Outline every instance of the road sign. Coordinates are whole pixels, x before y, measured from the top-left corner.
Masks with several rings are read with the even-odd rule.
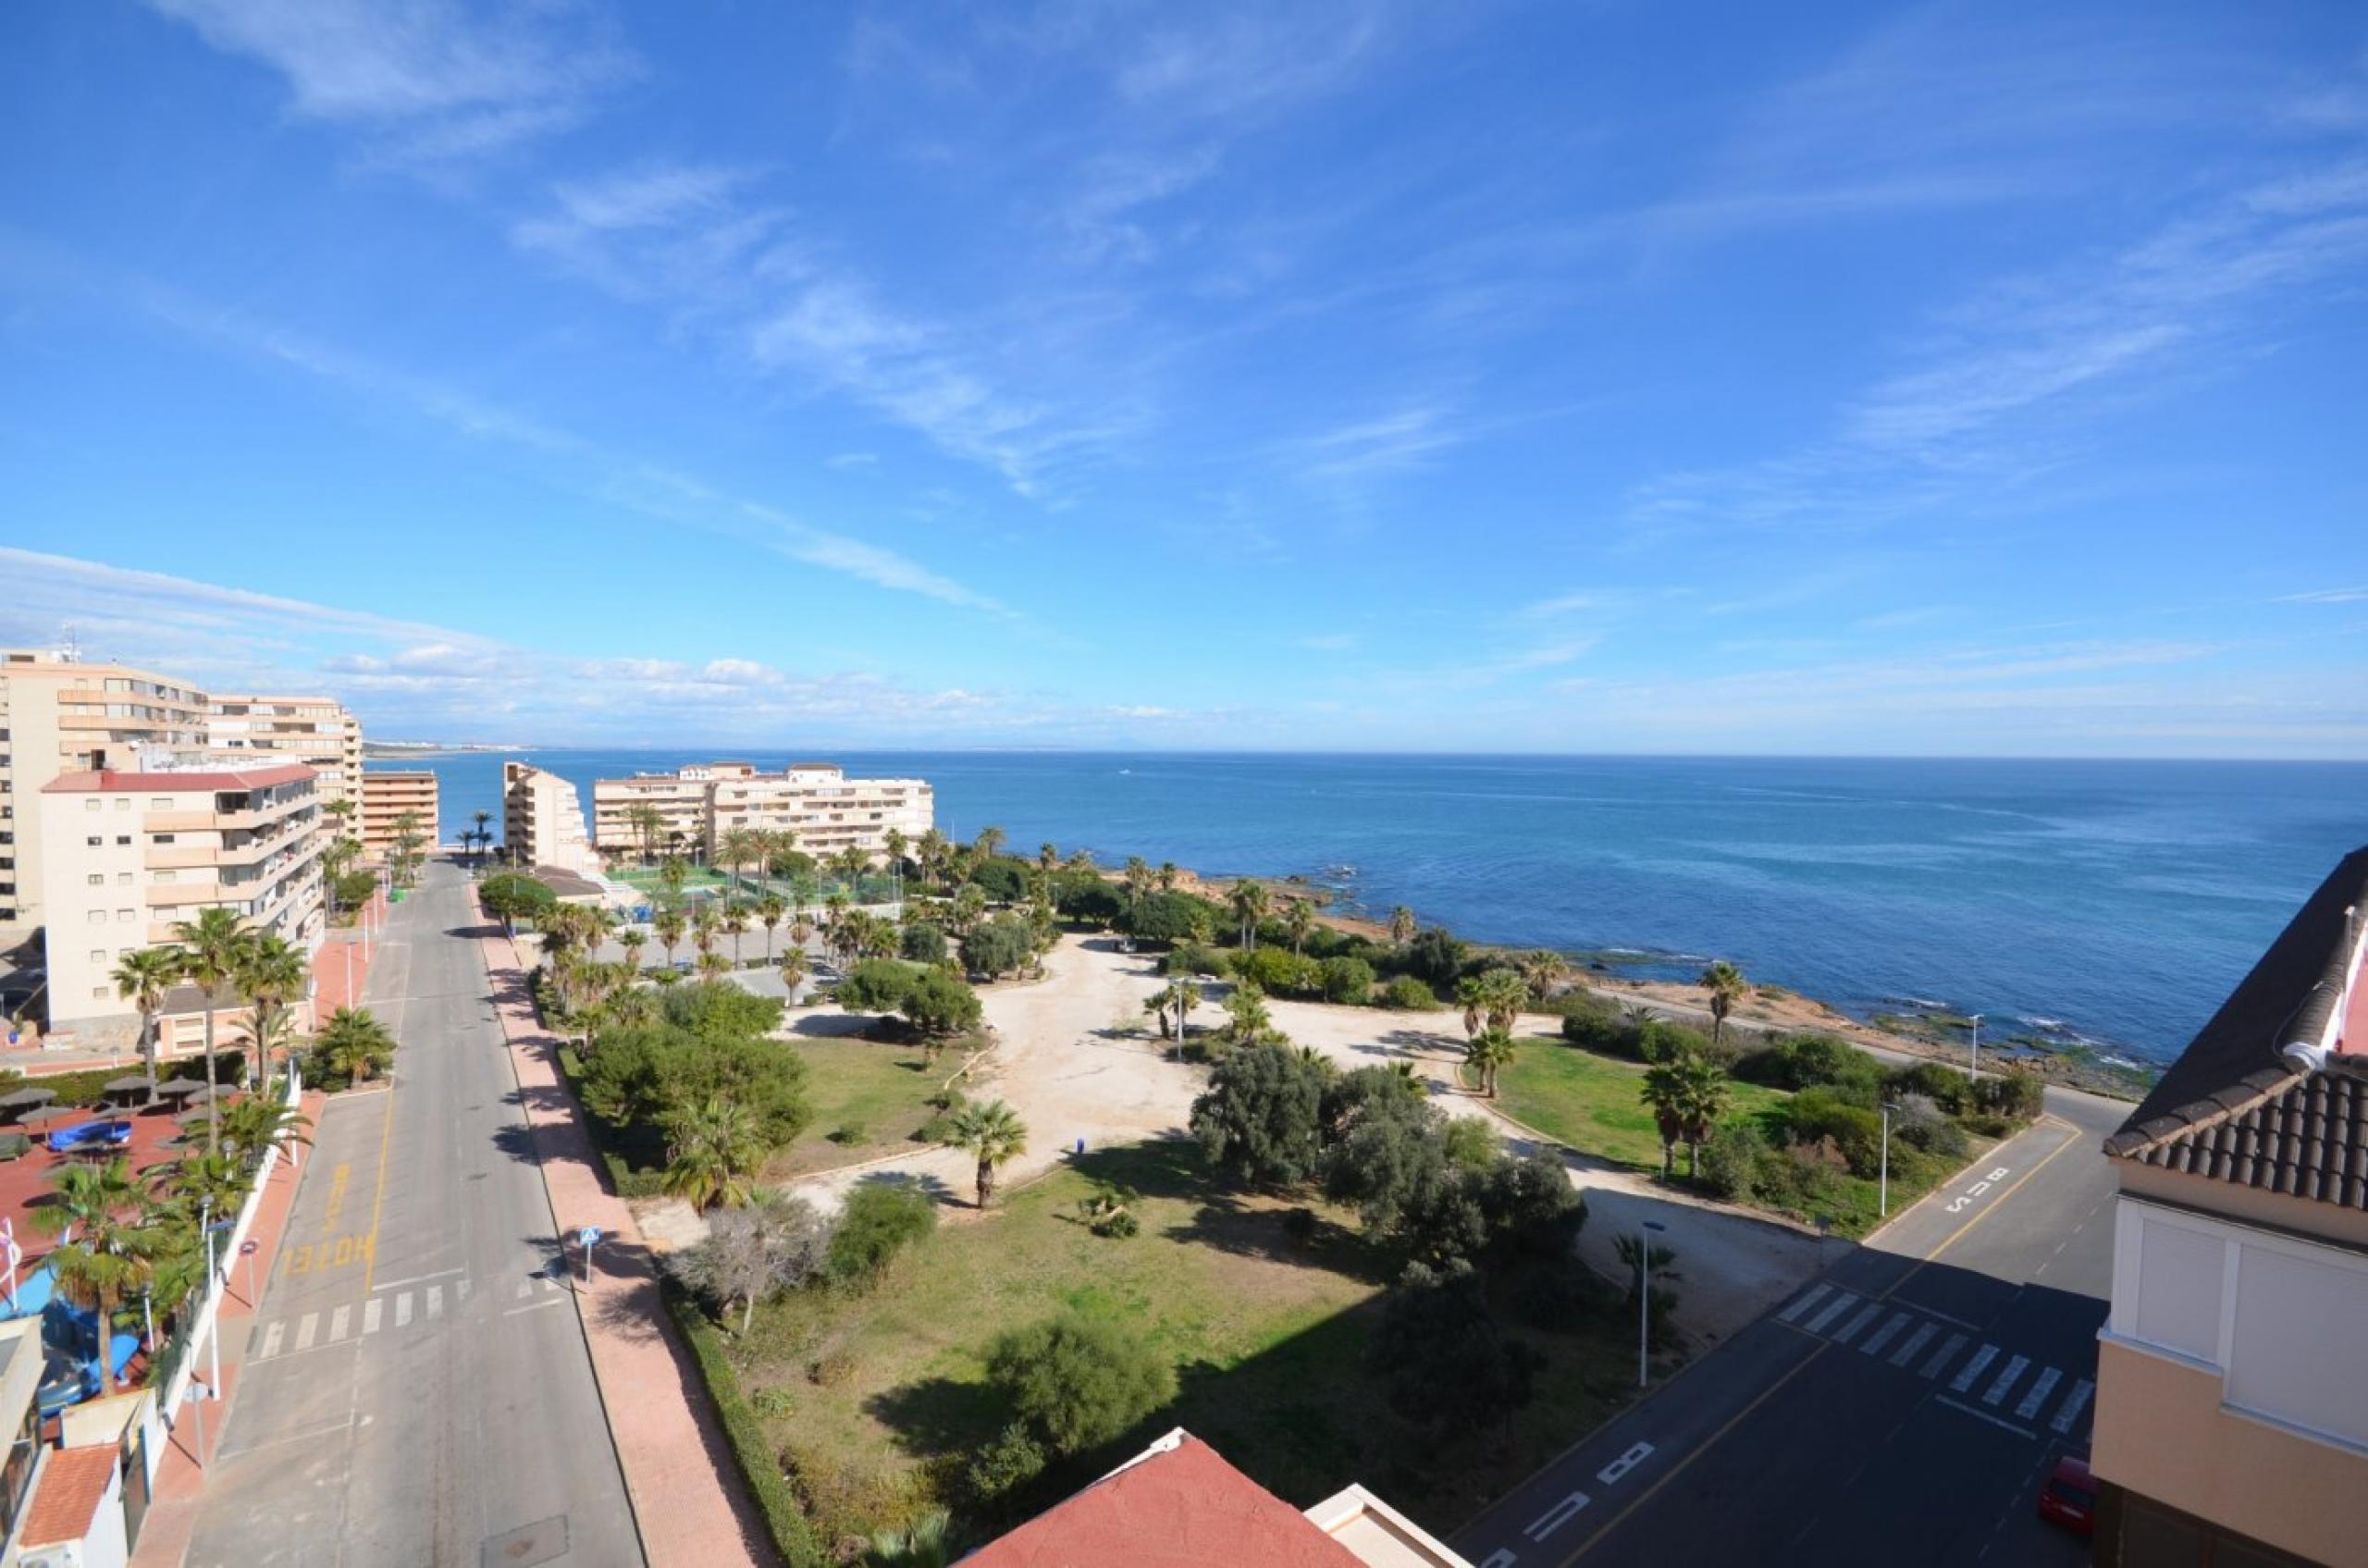
[[[594,1226],[586,1226],[579,1228],[577,1239],[579,1244],[587,1248],[596,1244],[602,1237],[602,1233],[598,1228]]]

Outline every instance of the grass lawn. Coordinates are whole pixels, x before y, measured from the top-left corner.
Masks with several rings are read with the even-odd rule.
[[[853,1038],[800,1038],[790,1046],[807,1065],[808,1093],[815,1113],[811,1123],[797,1142],[768,1162],[763,1179],[774,1182],[913,1147],[912,1137],[932,1112],[926,1101],[954,1064],[942,1058],[939,1064],[927,1063],[919,1046],[882,1043]],[[861,1131],[862,1136],[840,1140],[831,1135],[843,1130]]]
[[[866,1296],[806,1290],[760,1307],[748,1338],[730,1340],[728,1354],[828,1539],[895,1520],[937,1497],[958,1500],[955,1481],[968,1454],[1000,1430],[1007,1415],[983,1379],[983,1356],[997,1335],[1069,1307],[1114,1317],[1177,1364],[1179,1398],[1106,1450],[1057,1464],[1014,1502],[1023,1514],[1063,1496],[1173,1426],[1183,1424],[1298,1507],[1362,1478],[1434,1529],[1451,1530],[1515,1478],[1548,1458],[1625,1401],[1634,1372],[1626,1324],[1583,1315],[1572,1334],[1513,1330],[1547,1356],[1533,1403],[1514,1420],[1509,1452],[1492,1431],[1437,1451],[1419,1443],[1390,1413],[1363,1363],[1377,1298],[1400,1263],[1355,1233],[1351,1217],[1331,1211],[1310,1241],[1293,1242],[1281,1221],[1291,1202],[1221,1191],[1205,1178],[1195,1145],[1178,1140],[1103,1150],[1010,1196],[994,1216],[946,1224]],[[1077,1204],[1104,1181],[1138,1191],[1141,1234],[1127,1240],[1097,1238],[1076,1216]]]
[[[1661,1150],[1655,1120],[1640,1095],[1646,1067],[1607,1057],[1555,1039],[1526,1038],[1513,1061],[1499,1071],[1498,1107],[1515,1119],[1547,1133],[1577,1151],[1655,1173],[1660,1168]],[[1752,1115],[1779,1112],[1790,1096],[1786,1092],[1742,1082],[1731,1082],[1732,1113]]]

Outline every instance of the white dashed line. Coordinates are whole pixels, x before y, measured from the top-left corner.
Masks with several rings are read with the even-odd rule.
[[[2093,1392],[2094,1385],[2090,1379],[2083,1378],[2078,1381],[2051,1423],[2052,1429],[2060,1434],[2069,1431],[2079,1416]]]
[[[2043,1370],[2016,1409],[2016,1416],[2026,1421],[2035,1418],[2051,1392],[2062,1377],[2060,1369],[2051,1366]]]
[[[1985,1342],[1949,1385],[1953,1392],[1962,1393],[1967,1391],[1999,1353],[1999,1347]]]
[[[302,1317],[298,1327],[294,1349],[300,1352],[309,1348],[314,1341],[317,1329],[318,1313],[308,1313]]]
[[[1937,1325],[1929,1322],[1920,1325],[1917,1329],[1890,1358],[1890,1364],[1903,1368],[1939,1332]]]
[[[377,1332],[380,1327],[382,1302],[375,1296],[364,1303],[362,1332],[365,1336]]]
[[[1918,1377],[1926,1380],[1933,1379],[1948,1364],[1953,1361],[1957,1352],[1967,1341],[1967,1337],[1960,1333],[1951,1334],[1942,1349],[1933,1355],[1918,1371]]]
[[[1881,1305],[1875,1303],[1868,1303],[1833,1336],[1835,1343],[1846,1345],[1869,1323],[1881,1314]]]
[[[1821,1333],[1833,1321],[1857,1303],[1858,1297],[1844,1291],[1806,1325],[1811,1333]]]
[[[1983,1395],[1983,1402],[1993,1406],[1999,1403],[2030,1363],[2029,1356],[2017,1354],[2012,1357],[2004,1368]]]
[[[1875,1355],[1912,1320],[1911,1315],[1905,1312],[1897,1312],[1859,1347],[1862,1354]]]
[[[328,1328],[327,1340],[332,1343],[343,1340],[351,1320],[351,1305],[340,1305],[333,1312]]]
[[[1831,1292],[1831,1284],[1819,1283],[1802,1295],[1778,1315],[1780,1321],[1790,1323],[1794,1321]]]

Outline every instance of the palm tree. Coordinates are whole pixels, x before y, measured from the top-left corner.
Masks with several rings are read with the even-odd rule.
[[[1472,1038],[1467,1047],[1467,1060],[1478,1075],[1480,1090],[1486,1098],[1496,1098],[1498,1076],[1500,1068],[1513,1060],[1517,1051],[1517,1041],[1510,1031],[1492,1026],[1481,1031]]]
[[[979,1209],[984,1210],[992,1202],[997,1167],[1027,1151],[1028,1132],[1014,1110],[1003,1100],[968,1104],[953,1117],[945,1142],[970,1154],[976,1161],[976,1191]]]
[[[1049,840],[1040,846],[1037,859],[1038,870],[1048,875],[1058,868],[1060,861],[1059,853],[1055,845]]]
[[[946,1568],[951,1562],[950,1515],[944,1509],[936,1509],[922,1515],[905,1529],[875,1533],[864,1547],[863,1568]]]
[[[664,831],[666,824],[663,813],[652,803],[643,802],[630,806],[625,814],[626,821],[639,838],[643,864],[648,866],[655,858],[655,846],[660,834]]]
[[[1402,945],[1412,940],[1417,930],[1417,923],[1414,914],[1409,907],[1400,904],[1391,909],[1388,919],[1388,932],[1393,944]]]
[[[696,961],[696,969],[702,979],[709,981],[717,980],[732,970],[732,963],[721,954],[710,950],[702,950]]]
[[[1241,925],[1242,936],[1241,945],[1245,951],[1255,951],[1258,926],[1267,912],[1269,901],[1266,888],[1257,881],[1246,879],[1234,884],[1228,895],[1228,903],[1233,913]]]
[[[746,1104],[725,1095],[712,1094],[674,1113],[667,1119],[668,1164],[660,1179],[666,1193],[684,1198],[700,1213],[720,1205],[738,1206],[749,1201],[752,1179],[766,1154],[754,1113]]]
[[[398,1043],[387,1026],[366,1008],[342,1007],[336,1010],[316,1035],[316,1046],[327,1070],[350,1083],[368,1080],[390,1066]]]
[[[71,1238],[47,1254],[56,1287],[68,1300],[92,1310],[96,1317],[99,1364],[103,1393],[115,1388],[111,1341],[114,1315],[127,1297],[149,1279],[165,1237],[145,1215],[142,1191],[133,1179],[128,1161],[119,1157],[103,1166],[69,1166],[53,1171],[54,1201],[32,1208],[29,1217],[39,1229]]]
[[[1164,892],[1175,892],[1180,874],[1179,870],[1172,860],[1164,860],[1154,873],[1157,887]]]
[[[309,1145],[311,1141],[304,1130],[312,1125],[310,1118],[283,1102],[267,1095],[247,1095],[225,1109],[222,1118],[225,1149],[233,1151],[252,1167],[267,1148],[293,1143]]]
[[[659,909],[653,918],[652,928],[665,954],[669,969],[672,969],[675,950],[684,935],[685,920],[678,908],[669,907]]]
[[[1646,1071],[1639,1094],[1654,1114],[1663,1148],[1662,1175],[1665,1179],[1671,1175],[1675,1144],[1683,1140],[1689,1144],[1689,1174],[1694,1174],[1700,1144],[1725,1109],[1728,1094],[1723,1068],[1696,1050],[1686,1050]]]
[[[488,825],[492,815],[487,809],[477,809],[471,814],[475,826],[475,835],[478,844],[480,865],[490,845],[490,833]]]
[[[1315,912],[1313,899],[1300,896],[1291,900],[1284,914],[1285,931],[1292,942],[1294,956],[1303,956],[1304,942],[1315,925]]]
[[[703,901],[692,916],[690,934],[694,948],[704,957],[711,952],[718,934],[718,922],[712,908]]]
[[[259,1084],[266,1080],[270,1064],[266,1056],[273,1043],[286,1037],[286,1031],[277,1027],[287,1006],[310,989],[311,969],[303,953],[277,935],[262,935],[248,945],[240,963],[236,983],[253,1005],[252,1038],[257,1054],[251,1083]]]
[[[806,977],[808,967],[807,954],[802,947],[792,947],[780,955],[778,964],[788,994],[794,1000],[799,986]]]
[[[174,1161],[146,1173],[162,1197],[177,1201],[191,1212],[222,1215],[235,1212],[246,1191],[249,1166],[242,1156],[228,1153],[202,1153],[191,1151]]]
[[[183,977],[201,987],[204,1002],[204,1056],[209,1087],[216,1081],[216,1012],[218,989],[232,982],[240,973],[252,938],[232,910],[217,906],[200,910],[196,920],[178,922],[174,932],[183,957]],[[207,1097],[208,1150],[218,1148],[218,1114],[215,1098]]]
[[[641,969],[641,951],[648,940],[648,934],[636,926],[624,928],[618,934],[618,941],[625,955],[625,959],[636,976]]]
[[[744,827],[728,830],[720,840],[718,856],[733,873],[733,887],[735,894],[740,890],[741,882],[740,868],[753,860],[761,860],[762,850],[751,830]]]
[[[1254,982],[1244,980],[1237,982],[1223,1005],[1228,1019],[1225,1033],[1233,1045],[1247,1045],[1273,1036],[1275,1032],[1263,992]]]
[[[153,1099],[157,1086],[157,1029],[166,994],[185,970],[185,957],[172,947],[135,949],[124,955],[112,973],[119,997],[133,1003],[142,1019],[141,1047],[149,1093]]]
[[[775,933],[787,913],[787,907],[783,899],[776,894],[767,892],[756,906],[756,916],[766,931],[766,963],[772,964]]]
[[[736,901],[727,905],[719,923],[722,930],[730,935],[734,943],[733,966],[735,969],[741,966],[742,958],[741,939],[750,925],[749,914],[744,903]]]
[[[1549,949],[1536,949],[1520,956],[1514,964],[1534,996],[1540,998],[1548,997],[1567,973],[1569,965],[1561,955]]]
[[[1007,840],[1007,835],[1003,828],[993,824],[982,828],[974,840],[973,847],[980,859],[992,858]]]
[[[1199,1005],[1201,998],[1198,987],[1188,979],[1178,977],[1146,1000],[1143,1009],[1155,1015],[1162,1037],[1183,1041],[1188,1014]],[[1168,1016],[1171,1009],[1176,1013],[1172,1024]]]
[[[1723,1025],[1733,1006],[1748,991],[1748,984],[1740,969],[1731,962],[1722,959],[1711,963],[1702,973],[1699,982],[1708,994],[1708,1003],[1713,1020],[1713,1042],[1722,1039]]]
[[[814,924],[801,912],[794,914],[789,929],[793,944],[801,950],[814,934]]]
[[[1123,870],[1123,880],[1128,891],[1130,910],[1139,910],[1143,897],[1151,886],[1153,874],[1147,862],[1141,857],[1128,857]]]
[[[907,858],[910,842],[907,836],[900,828],[891,827],[882,835],[889,868],[899,874]]]

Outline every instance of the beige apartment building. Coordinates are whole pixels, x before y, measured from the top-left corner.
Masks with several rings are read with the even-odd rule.
[[[356,717],[334,698],[321,696],[216,696],[212,698],[208,722],[209,750],[218,754],[263,753],[260,761],[294,761],[314,769],[321,804],[344,801],[360,809],[364,732]]]
[[[309,951],[317,946],[323,928],[322,820],[314,773],[301,763],[246,769],[86,770],[61,774],[42,788],[49,1028],[84,1037],[136,1034],[138,1017],[117,994],[111,971],[129,951],[171,943],[175,925],[213,906],[231,908],[251,927]]]
[[[107,661],[84,661],[72,652],[0,648],[0,968],[12,958],[37,962],[29,944],[45,919],[42,908],[44,786],[64,772],[138,766],[143,757],[185,759],[203,754],[208,743],[209,697],[184,682],[146,670]]]
[[[588,834],[577,788],[570,780],[529,764],[506,760],[502,765],[504,850],[511,861],[524,868],[551,867],[585,877],[598,876],[602,869]]]
[[[911,778],[847,778],[840,765],[824,762],[795,762],[777,773],[762,773],[747,761],[722,761],[684,766],[675,772],[595,781],[596,846],[613,859],[638,857],[647,846],[636,810],[645,805],[658,809],[662,822],[647,846],[661,852],[694,847],[711,859],[724,835],[739,828],[792,833],[798,850],[820,858],[854,848],[877,860],[884,856],[892,829],[914,841],[933,825],[933,791],[926,781]]]
[[[2098,1487],[2094,1562],[2118,1568],[2262,1567],[2368,1562],[2368,848],[2351,854],[2315,893],[2104,1149],[2118,1177],[2112,1307],[2101,1338],[2091,1467]]]
[[[361,774],[361,809],[356,830],[367,859],[382,863],[401,833],[401,822],[407,815],[414,820],[427,847],[439,840],[439,779],[432,771],[367,770]]]

